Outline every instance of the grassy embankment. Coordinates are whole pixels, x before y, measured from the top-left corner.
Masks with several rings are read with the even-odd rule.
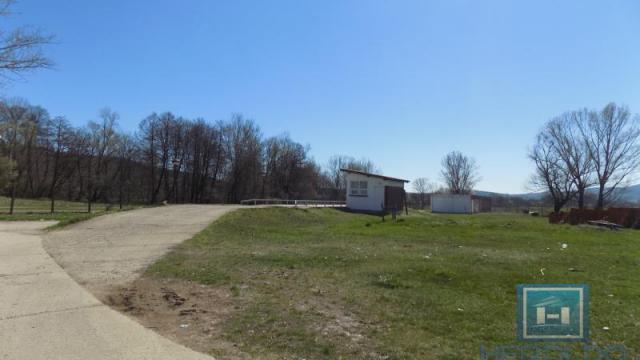
[[[326,358],[451,359],[478,358],[480,344],[515,343],[515,287],[521,283],[588,283],[591,287],[591,338],[599,344],[623,343],[637,354],[640,344],[640,230],[611,231],[582,226],[550,225],[545,219],[513,214],[443,215],[416,212],[396,222],[382,222],[378,217],[346,213],[332,209],[303,209],[268,208],[240,210],[226,215],[151,267],[147,274],[156,277],[181,278],[230,289],[236,306],[230,319],[223,324],[225,339],[256,358]],[[225,359],[224,350],[212,348],[211,352]]]

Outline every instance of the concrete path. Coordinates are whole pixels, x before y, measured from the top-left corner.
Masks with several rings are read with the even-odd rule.
[[[58,359],[62,360],[85,359],[175,359],[212,360],[207,356],[190,350],[174,343],[104,305],[67,275],[43,249],[38,230],[52,224],[47,222],[35,223],[0,223],[0,359]]]
[[[0,222],[0,359],[51,359],[70,360],[101,359],[206,360],[211,358],[174,343],[104,305],[88,291],[71,278],[69,274],[93,291],[99,291],[115,284],[125,284],[147,265],[170,249],[174,245],[192,236],[220,215],[233,209],[232,207],[188,205],[136,210],[97,218],[48,235],[45,241],[48,248],[65,270],[44,250],[41,229],[52,224],[45,222]]]
[[[125,286],[137,278],[145,268],[167,252],[174,246],[192,237],[220,216],[239,207],[222,205],[175,205],[169,206],[141,209],[99,217],[47,234],[44,240],[45,250],[80,284],[101,299],[114,288]]]

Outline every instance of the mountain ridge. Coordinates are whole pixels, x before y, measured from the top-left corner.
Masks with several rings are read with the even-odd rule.
[[[483,196],[498,197],[496,196],[506,197],[519,198],[527,200],[539,200],[543,198],[546,194],[546,192],[531,192],[527,193],[513,194],[494,192],[488,191],[477,190],[472,192],[477,195]],[[636,184],[625,187],[620,188],[620,191],[622,191],[621,198],[626,201],[635,202],[640,202],[640,184]],[[592,187],[587,189],[587,194],[592,195],[597,195],[597,188]]]

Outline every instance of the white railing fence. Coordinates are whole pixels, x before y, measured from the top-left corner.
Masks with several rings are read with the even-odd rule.
[[[248,199],[240,201],[242,205],[283,205],[298,206],[321,207],[341,207],[345,206],[345,201],[319,200],[297,200],[275,199]]]

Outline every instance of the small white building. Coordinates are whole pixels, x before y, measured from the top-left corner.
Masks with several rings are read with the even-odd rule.
[[[390,211],[394,210],[401,212],[406,206],[406,194],[404,188],[404,184],[410,182],[407,180],[396,178],[349,169],[340,169],[345,174],[346,184],[346,207],[352,210],[374,212]]]
[[[442,213],[465,214],[469,214],[481,212],[491,212],[491,199],[487,197],[468,194],[431,194],[431,207],[432,213]]]

